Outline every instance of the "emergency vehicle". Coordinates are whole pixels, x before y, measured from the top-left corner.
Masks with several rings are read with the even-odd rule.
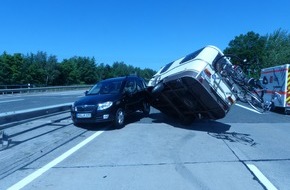
[[[285,65],[276,66],[262,69],[261,72],[261,79],[265,89],[264,100],[264,102],[272,102],[275,108],[282,108],[284,109],[286,114],[290,112],[290,64],[283,64]]]

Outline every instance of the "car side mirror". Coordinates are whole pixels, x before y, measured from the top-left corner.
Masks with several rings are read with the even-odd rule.
[[[86,97],[88,93],[88,92],[89,91],[85,91],[84,93]]]

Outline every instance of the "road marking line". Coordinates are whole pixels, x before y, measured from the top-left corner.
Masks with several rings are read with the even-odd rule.
[[[265,187],[269,190],[277,190],[277,189],[263,174],[255,165],[251,164],[246,164],[247,166],[254,174]]]
[[[8,188],[7,190],[17,190],[22,188],[30,183],[34,180],[39,177],[44,173],[56,165],[61,162],[68,157],[81,148],[87,144],[98,136],[104,132],[105,131],[97,131],[92,135],[75,146],[64,153],[60,156],[56,158],[41,168],[40,168],[26,177],[24,178],[20,181]]]
[[[241,105],[236,103],[235,105],[236,105],[243,108],[251,111],[259,114],[263,114],[251,108]]]
[[[12,100],[0,101],[0,103],[14,102],[17,101],[23,101],[25,99],[16,99]]]

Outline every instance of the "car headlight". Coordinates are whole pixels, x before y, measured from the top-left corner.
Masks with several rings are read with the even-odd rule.
[[[107,101],[109,102],[100,103],[98,104],[98,108],[96,109],[100,110],[104,110],[107,109],[113,105],[113,102],[111,101]]]

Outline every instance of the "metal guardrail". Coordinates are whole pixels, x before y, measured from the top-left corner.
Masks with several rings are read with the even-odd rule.
[[[39,117],[44,115],[51,114],[64,111],[69,111],[71,107],[71,103],[63,103],[65,104],[61,104],[55,105],[42,107],[31,109],[17,111],[4,113],[0,113],[0,130],[4,129],[2,125],[3,125],[28,119],[33,118]]]
[[[7,89],[0,89],[0,95],[9,94],[29,93],[45,92],[52,91],[58,91],[75,90],[88,89],[92,87],[92,85],[77,85],[75,86],[64,86],[46,87],[29,88],[25,88]]]

